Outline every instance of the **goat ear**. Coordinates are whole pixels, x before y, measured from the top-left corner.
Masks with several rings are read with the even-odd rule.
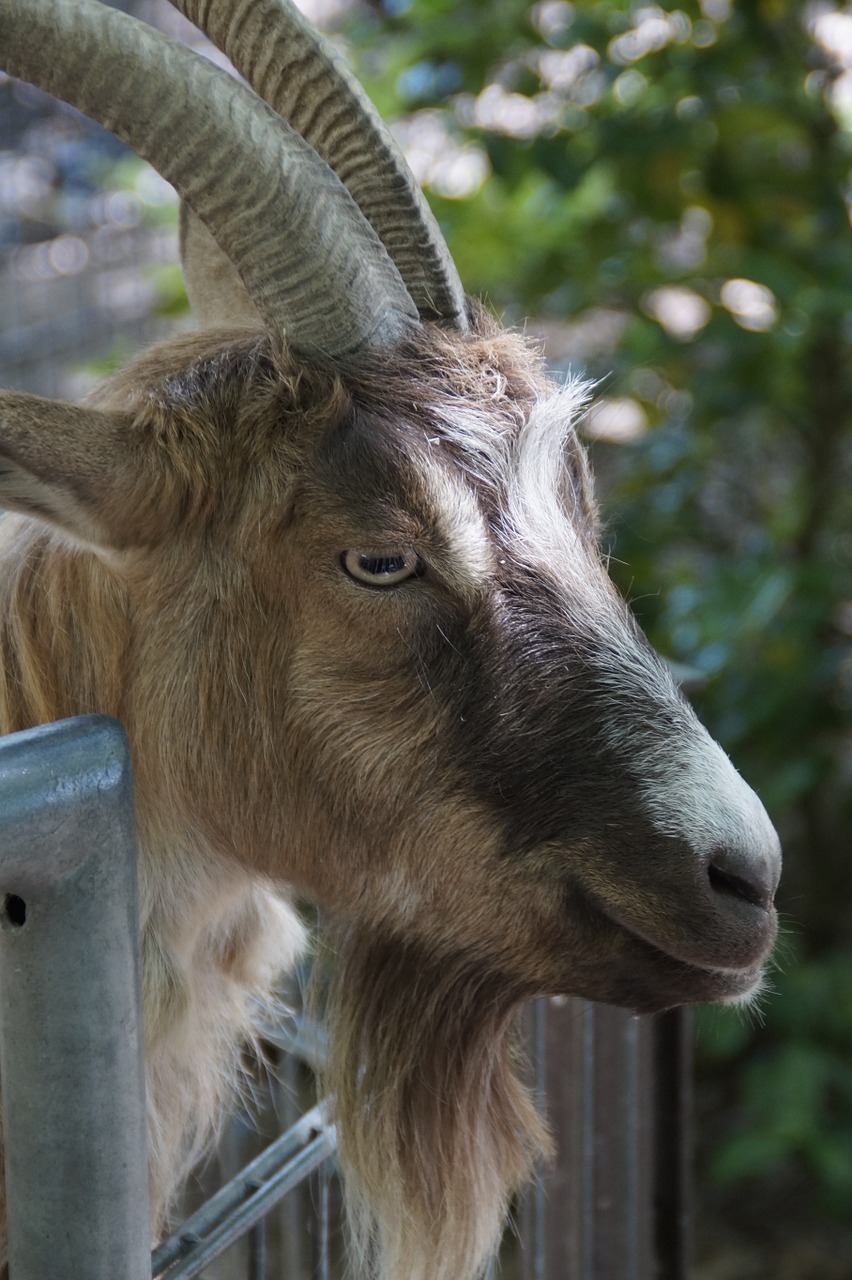
[[[192,212],[186,202],[180,202],[180,251],[184,280],[194,316],[200,328],[208,328],[243,325],[255,329],[264,329],[264,323],[237,271],[205,226]]]
[[[57,526],[79,540],[103,548],[118,548],[132,540],[127,502],[119,497],[128,487],[120,481],[130,475],[131,417],[126,414],[106,412],[16,392],[0,392],[0,508],[22,512]]]

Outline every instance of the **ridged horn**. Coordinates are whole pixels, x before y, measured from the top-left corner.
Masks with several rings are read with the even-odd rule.
[[[91,0],[0,0],[0,61],[6,72],[35,84],[83,111],[127,142],[173,184],[236,267],[265,323],[274,332],[286,331],[290,342],[302,352],[343,358],[367,346],[392,344],[419,323],[418,311],[381,241],[339,178],[309,145],[246,86],[198,55],[134,19]]]
[[[174,6],[206,33],[259,95],[308,142],[339,176],[387,248],[422,317],[436,319],[464,331],[468,327],[464,290],[441,231],[399,147],[360,84],[338,53],[288,0],[171,0]]]

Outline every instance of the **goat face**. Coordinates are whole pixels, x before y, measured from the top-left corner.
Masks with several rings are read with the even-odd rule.
[[[647,1010],[694,999],[742,997],[754,991],[776,931],[772,901],[779,868],[778,841],[760,803],[697,721],[610,583],[598,551],[590,479],[574,428],[583,401],[581,388],[530,390],[531,377],[500,369],[499,357],[468,340],[453,354],[475,396],[454,395],[449,358],[438,382],[414,373],[424,360],[413,348],[400,359],[417,386],[416,407],[409,387],[383,399],[355,388],[350,411],[321,438],[297,499],[303,598],[310,598],[289,676],[292,738],[309,767],[299,790],[317,799],[306,828],[320,830],[350,868],[358,909],[394,933],[474,954],[536,990],[569,992]],[[370,386],[393,387],[387,367]]]
[[[195,489],[178,486],[156,523],[172,543],[180,527],[179,587],[166,590],[160,557],[153,556],[147,637],[152,677],[141,685],[139,714],[164,720],[164,739],[181,743],[185,804],[214,843],[375,931],[448,955],[467,954],[526,989],[577,994],[647,1010],[690,1000],[749,996],[774,939],[778,843],[761,805],[695,718],[612,586],[599,556],[590,478],[573,425],[582,410],[583,388],[549,386],[523,343],[478,321],[480,334],[455,336],[435,331],[325,378],[259,353],[204,356],[145,396],[158,404],[157,442],[170,438],[170,473],[198,476]],[[162,653],[182,655],[164,678]]]

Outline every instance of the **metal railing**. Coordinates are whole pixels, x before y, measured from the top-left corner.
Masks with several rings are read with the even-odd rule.
[[[188,1280],[201,1275],[206,1267],[243,1236],[260,1228],[262,1233],[255,1239],[253,1268],[261,1273],[265,1271],[264,1246],[262,1227],[267,1214],[291,1191],[322,1165],[336,1150],[336,1138],[327,1103],[319,1103],[211,1197],[153,1252],[152,1276],[164,1275],[165,1280]]]
[[[129,755],[124,732],[116,722],[102,717],[84,717],[8,736],[0,741],[0,1076],[2,1082],[10,1275],[16,1280],[141,1280],[150,1275],[145,1101],[142,1050],[134,830]]]
[[[326,1103],[312,1107],[217,1190],[149,1255],[132,795],[127,746],[121,726],[103,717],[83,717],[0,739],[0,1073],[2,1077],[11,1280],[186,1280],[196,1276],[326,1280],[339,1269],[329,1247],[330,1180],[335,1138]],[[558,1158],[516,1208],[514,1231],[508,1234],[500,1273],[512,1280],[685,1280],[690,1267],[689,1023],[680,1012],[647,1019],[575,999],[538,1000],[526,1017],[534,1086],[556,1136]],[[293,1237],[276,1263],[267,1249],[267,1221],[297,1186],[302,1199],[276,1231],[314,1233],[310,1249]],[[294,1062],[316,1051],[317,1036],[296,1019],[291,1029],[270,1029],[270,1040]],[[216,1260],[247,1236],[250,1246],[221,1272]]]

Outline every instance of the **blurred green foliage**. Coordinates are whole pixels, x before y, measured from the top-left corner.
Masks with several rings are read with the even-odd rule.
[[[852,17],[843,10],[785,0],[705,0],[678,6],[550,0],[389,0],[353,11],[343,26],[346,49],[386,117],[399,119],[408,139],[427,138],[420,171],[469,290],[484,293],[506,318],[542,325],[554,364],[584,368],[628,425],[629,441],[593,443],[613,553],[612,569],[657,648],[700,674],[699,711],[769,806],[785,842],[786,867],[781,899],[787,937],[762,1020],[713,1009],[699,1016],[701,1186],[714,1187],[720,1222],[766,1230],[768,1206],[776,1229],[848,1216],[852,1207],[852,801],[852,349],[852,131]],[[852,1275],[852,1251],[837,1274]]]
[[[748,1024],[720,1017],[720,1010],[708,1010],[699,1030],[703,1059],[711,1066],[702,1103],[707,1125],[713,1115],[720,1131],[707,1157],[709,1173],[722,1185],[735,1185],[750,1177],[784,1187],[787,1195],[801,1184],[808,1191],[796,1214],[825,1212],[848,1222],[852,1193],[852,1165],[849,1134],[852,1127],[852,1073],[849,1069],[849,1048],[852,1037],[852,955],[838,952],[809,960],[801,958],[776,983],[777,990],[766,1006],[766,1023],[758,1037],[766,1042],[760,1053],[753,1050]],[[743,1055],[751,1049],[747,1065],[735,1078],[721,1069],[733,1062],[743,1063]]]

